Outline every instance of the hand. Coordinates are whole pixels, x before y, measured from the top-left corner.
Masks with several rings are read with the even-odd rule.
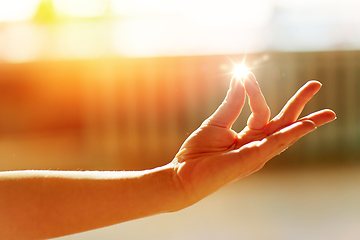
[[[177,171],[178,179],[186,197],[187,204],[191,205],[227,184],[249,175],[263,167],[266,162],[289,147],[300,138],[320,126],[335,119],[335,113],[330,110],[319,111],[297,120],[305,105],[321,87],[321,83],[314,81],[307,82],[287,103],[278,115],[269,122],[270,110],[262,94],[254,75],[250,71],[244,78],[240,79],[233,77],[226,98],[216,112],[206,120],[202,124],[183,144],[172,163]],[[246,93],[249,98],[249,103],[252,113],[248,120],[247,125],[240,133],[234,132],[231,128],[241,111],[245,101]]]

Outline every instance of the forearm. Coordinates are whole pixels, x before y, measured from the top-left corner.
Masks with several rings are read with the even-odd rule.
[[[0,221],[0,238],[13,239],[25,238],[29,239],[47,238],[70,234],[111,225],[130,220],[165,212],[170,212],[182,208],[181,197],[175,171],[169,166],[156,169],[136,172],[103,172],[91,171],[85,172],[51,171],[25,171],[0,173]]]

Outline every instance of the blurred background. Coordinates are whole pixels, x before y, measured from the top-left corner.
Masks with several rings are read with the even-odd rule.
[[[323,88],[305,108],[303,115],[324,108],[334,109],[338,117],[336,121],[320,128],[268,163],[262,171],[221,191],[200,203],[179,213],[154,217],[64,238],[69,239],[115,239],[126,235],[126,239],[338,239],[356,239],[360,235],[359,180],[360,172],[360,128],[357,124],[360,119],[360,14],[360,0],[305,0],[301,1],[291,0],[167,0],[0,0],[0,170],[39,169],[68,170],[138,170],[156,167],[170,162],[182,143],[219,105],[226,93],[233,70],[237,64],[243,64],[255,73],[274,117],[297,89],[310,79],[316,79],[323,83]],[[247,106],[233,128],[239,132],[245,125],[250,112]]]

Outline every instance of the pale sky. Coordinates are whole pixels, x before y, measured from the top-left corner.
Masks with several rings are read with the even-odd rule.
[[[105,56],[119,56],[138,57],[180,55],[226,54],[268,51],[316,51],[360,49],[360,0],[233,0],[73,0],[53,0],[55,15],[68,20],[52,25],[40,24],[32,21],[41,0],[0,0],[0,60],[11,61],[30,61],[34,59],[83,58],[93,58]]]

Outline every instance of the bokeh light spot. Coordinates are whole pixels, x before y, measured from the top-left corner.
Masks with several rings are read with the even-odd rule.
[[[0,22],[13,21],[22,21],[32,19],[35,14],[40,1],[41,0],[10,0],[12,1],[6,0],[0,0]]]

